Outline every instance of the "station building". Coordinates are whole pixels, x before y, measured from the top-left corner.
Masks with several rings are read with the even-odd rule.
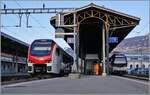
[[[140,69],[138,68],[145,70],[143,69],[147,69],[147,71],[150,67],[150,54],[149,53],[137,54],[139,53],[134,54],[136,53],[130,53],[126,54],[128,64],[127,67],[129,71],[129,74],[131,69],[137,69],[135,68]]]
[[[27,60],[28,46],[29,46],[28,44],[17,39],[9,35],[2,32],[1,33],[1,76],[5,76],[10,75],[20,74],[27,73]]]
[[[92,64],[95,63],[99,64],[102,63],[103,65],[102,74],[105,75],[106,73],[106,66],[109,62],[109,55],[112,51],[126,36],[139,24],[140,18],[133,16],[120,12],[97,5],[93,3],[90,4],[79,8],[77,8],[71,12],[63,14],[59,14],[55,16],[50,19],[50,24],[57,30],[62,27],[65,33],[76,33],[76,35],[65,35],[64,38],[74,50],[77,56],[77,58],[75,59],[74,63],[76,63],[77,71],[79,71],[79,62],[77,61],[76,60],[81,59],[80,64],[81,62],[81,68],[84,68],[83,72],[87,71],[86,67],[95,67],[93,66],[97,64]],[[76,42],[71,43],[70,44],[70,39],[71,39]],[[74,27],[65,27],[72,25],[77,25]],[[89,60],[89,56],[95,56],[91,58],[95,58]],[[59,32],[61,32],[62,31],[57,31]]]

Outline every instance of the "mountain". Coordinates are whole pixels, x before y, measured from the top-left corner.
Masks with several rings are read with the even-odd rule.
[[[149,35],[144,35],[146,36],[139,36],[126,39],[125,39],[113,50],[115,51],[127,53],[148,53],[150,49],[149,46]]]

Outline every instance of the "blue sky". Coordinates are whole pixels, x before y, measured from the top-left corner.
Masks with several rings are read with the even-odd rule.
[[[31,1],[20,0],[14,1],[16,0],[8,1],[4,0],[6,1],[1,1],[1,8],[3,8],[3,5],[6,4],[6,7],[9,8],[31,8],[41,8],[43,3],[45,3],[45,6],[49,8],[58,8],[69,7],[74,8],[72,7],[78,8],[87,5],[91,3],[94,3],[100,6],[104,6],[103,5],[107,8],[108,8],[121,12],[131,15],[139,17],[141,19],[140,23],[127,37],[127,38],[137,36],[144,35],[148,33],[149,31],[149,2],[148,0],[134,1],[111,1],[93,1],[95,0],[88,1],[82,0],[84,1],[55,1],[47,1],[49,0],[43,1],[35,1],[37,0]],[[51,17],[55,15],[56,14],[31,14],[31,16],[29,18],[29,25],[33,26],[31,27],[33,28],[26,28],[26,17],[27,16],[23,15],[22,22],[22,26],[20,27],[13,27],[11,26],[18,25],[19,21],[18,15],[1,15],[1,26],[7,26],[5,27],[1,27],[1,31],[10,35],[25,42],[30,44],[34,39],[45,38],[54,38],[55,31],[53,27],[50,25],[49,21]]]

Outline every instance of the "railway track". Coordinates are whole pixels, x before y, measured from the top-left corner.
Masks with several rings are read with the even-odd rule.
[[[126,74],[126,75],[121,76],[124,77],[135,79],[147,81],[150,81],[149,77],[143,77],[134,75],[130,75]]]

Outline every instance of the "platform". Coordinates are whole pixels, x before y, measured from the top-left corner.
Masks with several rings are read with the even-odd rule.
[[[67,77],[50,79],[39,80],[35,81],[20,83],[10,85],[6,85],[2,86],[2,93],[9,94],[38,94],[36,93],[43,94],[116,94],[120,93],[127,94],[148,94],[149,84],[148,82],[140,81],[126,78],[115,76],[103,78],[100,76],[82,76],[82,78],[73,80]]]

